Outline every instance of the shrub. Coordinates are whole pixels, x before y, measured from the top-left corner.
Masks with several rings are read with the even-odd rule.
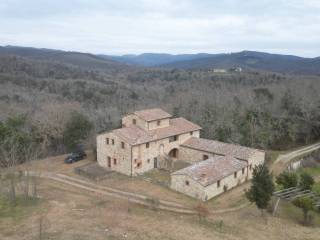
[[[312,176],[309,174],[305,172],[303,172],[300,176],[300,180],[299,187],[304,190],[311,190],[313,185],[314,185],[315,182]]]
[[[293,202],[293,204],[299,208],[301,208],[303,212],[304,218],[304,223],[306,224],[310,224],[311,220],[310,215],[309,217],[309,212],[314,209],[314,204],[313,200],[309,197],[298,197],[300,198],[296,198]]]
[[[283,186],[283,188],[285,188],[296,187],[298,184],[298,175],[296,173],[292,172],[284,172],[282,173],[276,177],[276,183]]]

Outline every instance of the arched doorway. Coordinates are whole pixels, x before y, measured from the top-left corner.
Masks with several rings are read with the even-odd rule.
[[[172,158],[177,159],[178,158],[179,150],[177,148],[173,148],[172,151],[171,149],[168,155]]]

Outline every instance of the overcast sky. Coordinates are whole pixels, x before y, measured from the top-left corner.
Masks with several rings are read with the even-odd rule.
[[[313,57],[320,56],[320,0],[0,0],[0,45],[14,45],[39,47],[97,53],[114,54],[141,53],[145,52],[190,53],[207,52],[211,53],[234,52],[244,50],[253,50]]]

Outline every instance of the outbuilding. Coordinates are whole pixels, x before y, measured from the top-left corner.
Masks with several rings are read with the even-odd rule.
[[[174,190],[195,198],[206,201],[248,180],[248,165],[247,161],[240,160],[231,156],[215,156],[206,160],[198,162],[186,168],[176,171],[171,174],[171,188]]]

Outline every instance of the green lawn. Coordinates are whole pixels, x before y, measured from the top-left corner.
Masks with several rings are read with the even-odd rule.
[[[315,183],[312,190],[319,195],[320,195],[320,182],[316,182],[318,183]]]
[[[310,167],[306,168],[302,168],[298,171],[301,172],[305,172],[309,174],[314,177],[316,177],[320,176],[320,167]]]

